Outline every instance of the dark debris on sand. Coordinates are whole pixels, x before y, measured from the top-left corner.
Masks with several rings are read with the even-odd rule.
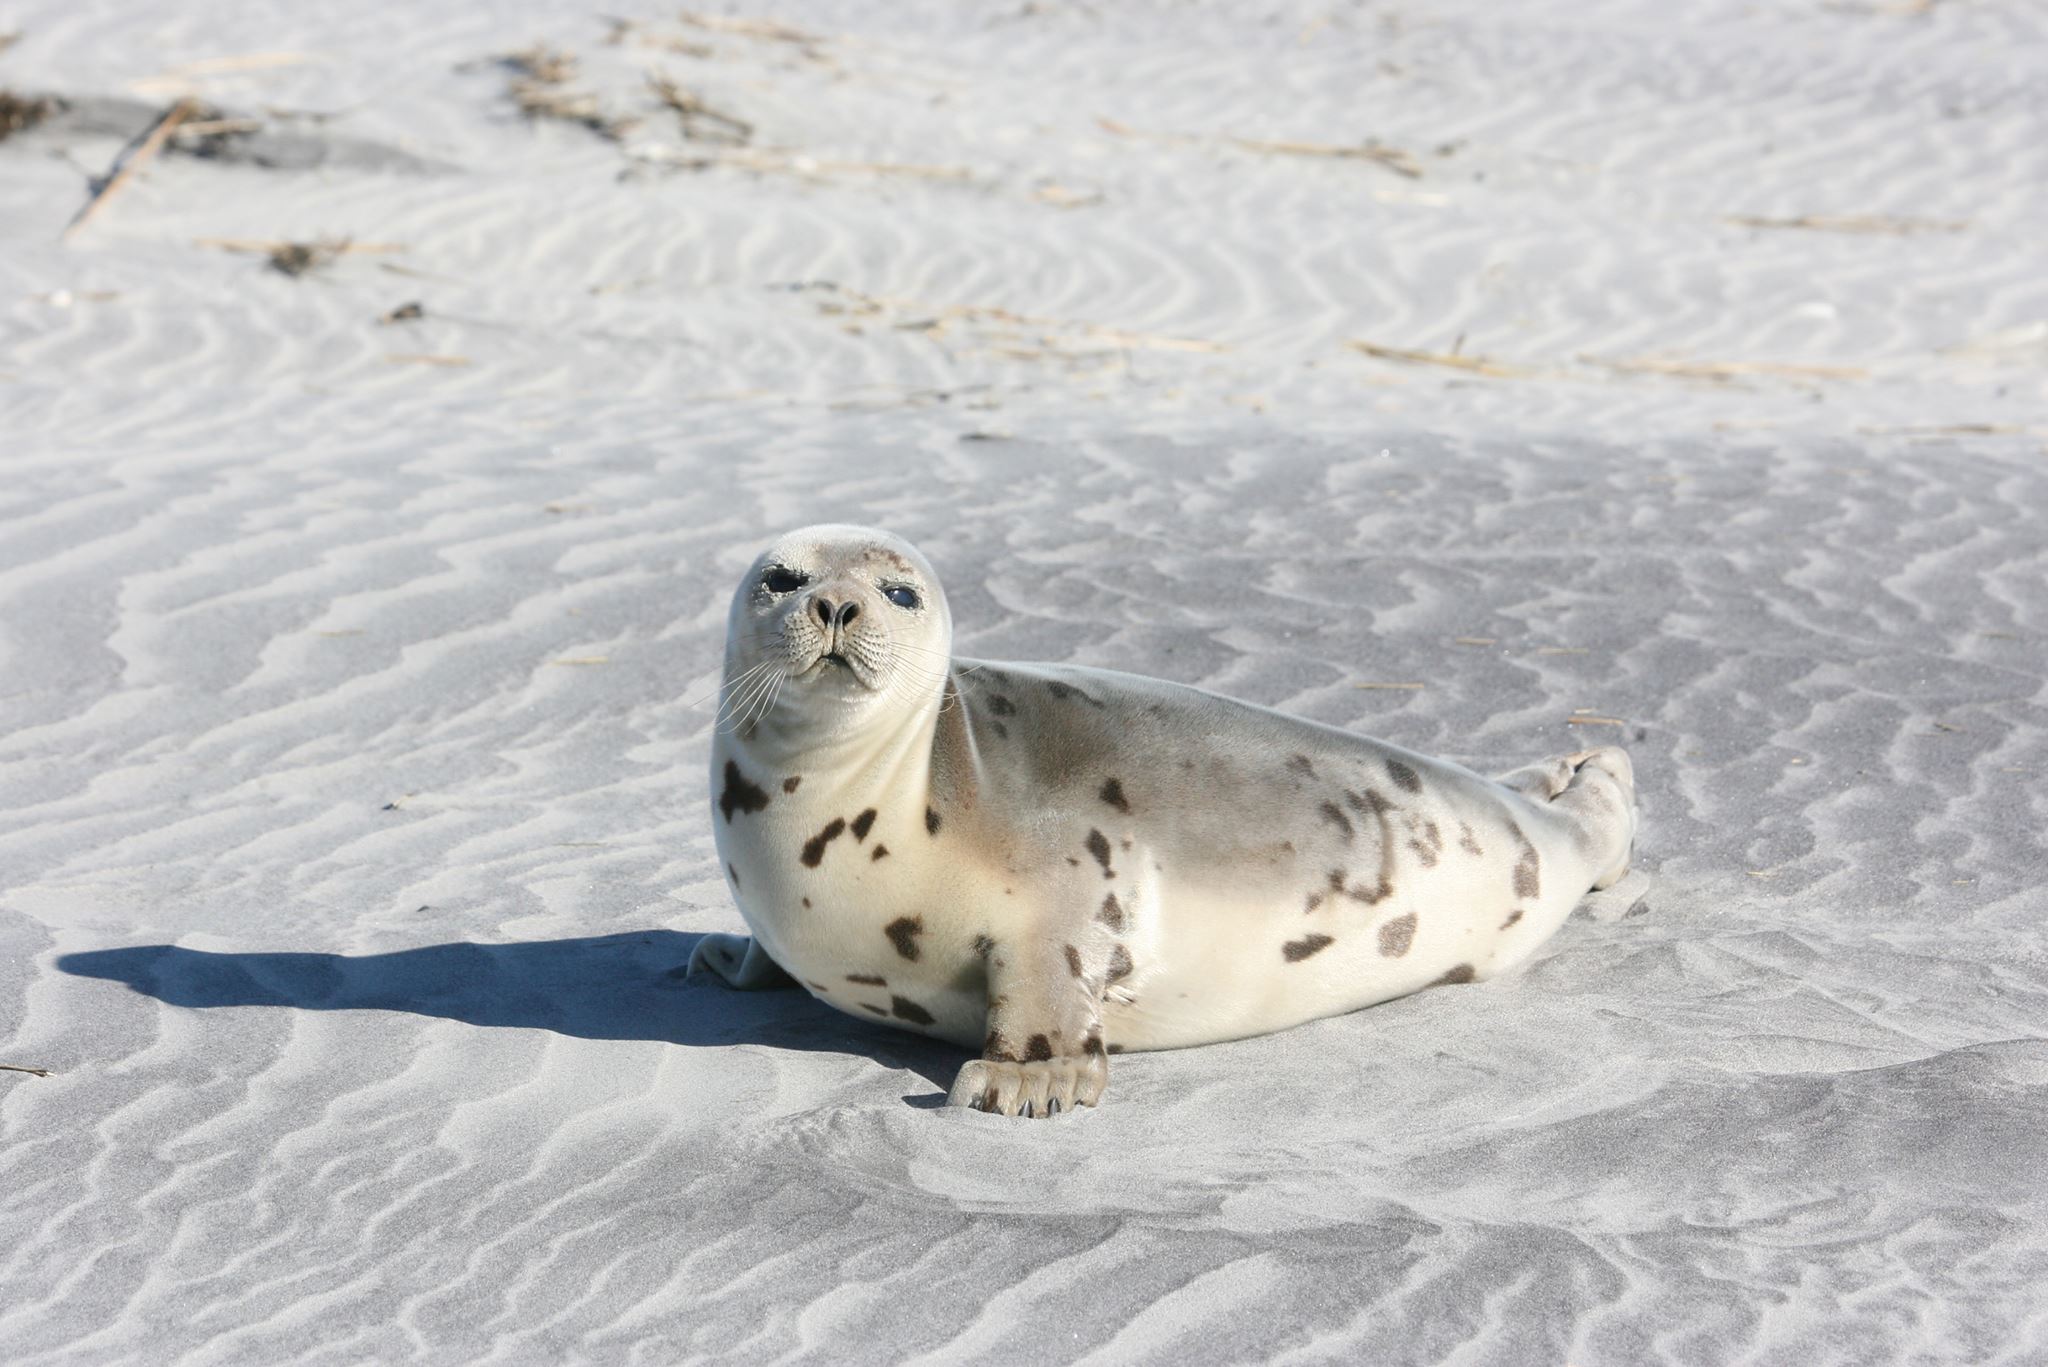
[[[0,141],[40,124],[61,108],[61,102],[50,97],[26,96],[0,89]]]

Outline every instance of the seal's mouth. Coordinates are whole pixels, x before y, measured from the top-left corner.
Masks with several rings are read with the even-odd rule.
[[[819,653],[809,666],[799,672],[804,677],[816,680],[836,677],[854,682],[866,687],[873,687],[866,671],[846,654],[836,649]]]

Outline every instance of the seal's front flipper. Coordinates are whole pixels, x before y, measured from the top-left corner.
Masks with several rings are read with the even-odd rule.
[[[706,934],[699,939],[693,951],[685,976],[695,976],[700,969],[708,970],[733,988],[745,991],[797,987],[796,980],[783,970],[751,937],[729,934]]]
[[[979,944],[987,979],[987,1029],[982,1058],[963,1065],[948,1096],[948,1104],[1009,1115],[1044,1117],[1081,1105],[1094,1106],[1106,1088],[1108,1069],[1101,1027],[1102,994],[1108,969],[1059,936],[1041,933],[1018,936],[1012,943],[986,939]]]
[[[963,1106],[1008,1116],[1049,1117],[1080,1105],[1095,1106],[1107,1084],[1106,1058],[1098,1054],[1027,1062],[976,1060],[962,1066],[948,1097],[948,1105]]]

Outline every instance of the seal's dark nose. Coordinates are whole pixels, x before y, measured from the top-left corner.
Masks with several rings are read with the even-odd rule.
[[[823,624],[830,628],[835,622],[842,627],[849,625],[859,614],[860,608],[857,602],[849,601],[839,604],[821,595],[813,599],[813,610]]]

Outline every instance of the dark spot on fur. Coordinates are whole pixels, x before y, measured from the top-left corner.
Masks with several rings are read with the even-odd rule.
[[[1083,969],[1081,956],[1079,950],[1073,944],[1069,944],[1064,947],[1066,960],[1072,976],[1078,978],[1083,977]]]
[[[1125,1047],[1121,1044],[1112,1042],[1105,1045],[1106,1053],[1111,1055],[1120,1054],[1125,1051]]]
[[[1134,964],[1128,951],[1124,945],[1118,944],[1113,947],[1110,957],[1106,981],[1114,983],[1130,976],[1134,971]]]
[[[1484,851],[1477,841],[1475,834],[1467,823],[1460,822],[1460,848],[1469,854],[1476,857],[1483,857]]]
[[[1095,918],[1113,932],[1121,934],[1126,928],[1128,923],[1127,913],[1113,892],[1106,896]]]
[[[732,821],[735,810],[751,814],[762,810],[769,804],[769,795],[765,790],[745,778],[734,761],[727,760],[724,770],[724,788],[719,800],[719,806],[728,823]]]
[[[1414,769],[1398,759],[1389,759],[1386,764],[1389,774],[1398,786],[1411,793],[1420,792],[1422,787],[1421,779]]]
[[[793,775],[785,779],[782,784],[782,790],[787,794],[794,794],[802,780],[802,775]]]
[[[888,1012],[881,1007],[866,1003],[861,1003],[862,1007],[866,1010],[879,1017],[887,1018]]]
[[[1408,845],[1424,868],[1434,867],[1438,861],[1437,849],[1418,839],[1411,839]]]
[[[1334,937],[1316,933],[1311,933],[1298,940],[1288,941],[1282,947],[1283,958],[1288,962],[1299,962],[1312,956],[1334,942]]]
[[[1298,753],[1290,757],[1287,763],[1288,768],[1312,778],[1316,777],[1316,771],[1308,755]]]
[[[1501,924],[1500,929],[1505,930],[1512,927],[1524,917],[1524,910],[1520,908],[1515,908]]]
[[[922,917],[900,917],[885,927],[884,933],[901,957],[915,962],[920,956],[920,949],[916,938],[924,932]]]
[[[901,996],[892,996],[891,1007],[892,1013],[895,1017],[920,1025],[930,1025],[936,1019],[922,1006]]]
[[[815,868],[820,864],[827,846],[845,830],[846,824],[842,818],[834,818],[818,834],[807,841],[802,850],[801,861],[805,866]]]
[[[1056,699],[1062,701],[1077,698],[1090,705],[1099,708],[1105,705],[1083,690],[1056,680],[1048,680],[1045,685],[1048,692]]]
[[[1099,795],[1103,802],[1120,811],[1128,814],[1131,810],[1119,779],[1110,776],[1105,782],[1100,790]]]
[[[1007,739],[1009,734],[1006,725],[1000,721],[992,721],[991,726],[998,738]]]
[[[984,1059],[995,1061],[1015,1062],[1019,1061],[1007,1038],[998,1030],[991,1029],[985,1037],[982,1055]]]
[[[1515,895],[1519,898],[1537,898],[1540,894],[1540,859],[1535,849],[1526,845],[1513,870],[1513,883]]]
[[[1085,1055],[1096,1057],[1102,1057],[1105,1053],[1105,1048],[1099,1028],[1091,1031],[1084,1040],[1082,1048]]]
[[[1374,905],[1392,895],[1394,889],[1389,879],[1383,874],[1373,886],[1348,884],[1344,870],[1331,870],[1328,876],[1330,892],[1367,905]]]
[[[801,900],[801,904],[805,909],[809,909],[811,906],[811,900],[807,897],[803,897]]]
[[[886,980],[883,976],[871,974],[849,974],[845,976],[847,982],[860,985],[882,987],[887,985]]]
[[[1085,843],[1089,854],[1094,857],[1103,869],[1105,878],[1114,877],[1111,865],[1111,851],[1108,841],[1098,829],[1091,829]]]
[[[1049,1060],[1052,1056],[1051,1044],[1046,1034],[1033,1034],[1028,1041],[1024,1059],[1028,1062]]]
[[[938,833],[941,822],[940,816],[935,809],[928,806],[925,818],[925,822],[928,833],[934,837]]]
[[[829,993],[831,989],[827,985],[810,980],[807,980],[807,985],[816,991]]]
[[[1448,971],[1426,986],[1453,985],[1473,982],[1476,976],[1472,964],[1459,964]]]
[[[1324,900],[1323,893],[1312,893],[1307,896],[1305,912],[1312,913],[1320,908]]]
[[[1378,817],[1396,809],[1395,804],[1374,789],[1368,789],[1361,793],[1346,791],[1346,801],[1356,811]]]
[[[740,878],[734,865],[728,862],[728,873],[736,890],[740,887]]]
[[[972,946],[977,956],[986,957],[995,948],[995,943],[992,938],[985,934],[979,934],[973,939]]]
[[[876,809],[870,808],[860,813],[852,822],[850,828],[857,842],[864,842],[866,836],[872,827],[877,815]]]
[[[1005,717],[1014,715],[1016,711],[1015,705],[1007,696],[1000,694],[992,694],[989,698],[989,710],[996,716]]]
[[[1385,957],[1400,957],[1406,954],[1412,946],[1418,919],[1416,914],[1412,912],[1388,921],[1380,927],[1378,934],[1379,952]]]
[[[1343,811],[1333,802],[1327,800],[1322,802],[1319,809],[1323,817],[1337,826],[1341,831],[1345,840],[1349,842],[1355,837],[1355,830],[1350,820]]]

